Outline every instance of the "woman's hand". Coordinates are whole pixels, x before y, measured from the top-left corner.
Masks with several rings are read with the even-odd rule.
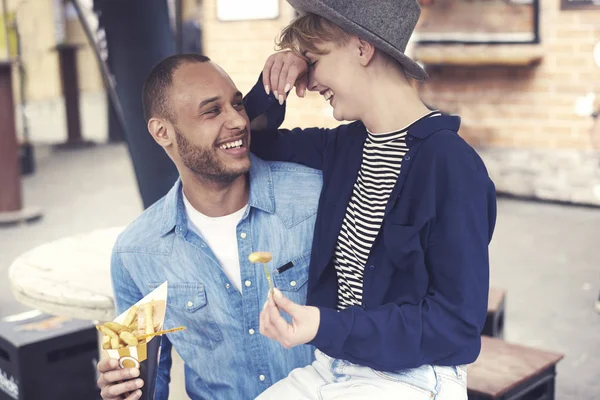
[[[316,307],[299,305],[284,297],[278,289],[274,289],[274,297],[269,294],[269,298],[260,315],[260,330],[261,334],[271,339],[278,341],[284,348],[288,348],[307,343],[314,339],[318,331],[320,323],[320,310]],[[290,324],[281,316],[279,308],[292,316],[292,323]]]
[[[289,91],[295,86],[298,97],[304,97],[308,83],[308,64],[306,59],[291,51],[282,51],[274,54],[269,57],[266,62],[263,71],[263,82],[267,95],[272,90],[279,103],[283,104]]]

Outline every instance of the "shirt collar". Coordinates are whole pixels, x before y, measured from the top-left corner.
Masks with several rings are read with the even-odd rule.
[[[249,175],[250,189],[249,206],[271,214],[275,213],[275,201],[272,174],[268,163],[250,153],[251,165]],[[164,198],[162,223],[160,233],[164,235],[170,232],[176,227],[181,230],[187,229],[187,218],[183,201],[182,184],[180,177]]]

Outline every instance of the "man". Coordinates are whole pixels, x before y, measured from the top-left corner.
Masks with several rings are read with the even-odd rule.
[[[121,234],[114,248],[111,267],[117,310],[120,314],[166,280],[169,284],[165,328],[183,325],[188,329],[163,336],[156,394],[156,400],[168,399],[168,390],[171,346],[175,347],[185,362],[186,391],[192,399],[252,399],[296,368],[312,362],[311,346],[301,346],[290,351],[259,334],[259,313],[267,298],[269,286],[261,264],[250,264],[247,256],[254,251],[271,251],[274,259],[269,265],[275,286],[296,302],[304,304],[311,243],[322,178],[318,171],[292,164],[265,162],[249,154],[250,139],[249,119],[240,93],[226,73],[204,56],[187,54],[169,57],[156,65],[147,78],[143,90],[144,110],[150,134],[174,162],[180,177],[169,193],[146,211]],[[139,370],[119,370],[115,360],[105,360],[98,365],[101,375],[98,382],[104,399],[137,399],[140,395]],[[279,107],[273,96],[268,100],[259,85],[254,92],[262,108]],[[254,107],[252,117],[268,111]],[[303,181],[301,191],[296,184]],[[247,99],[251,104],[252,92]]]

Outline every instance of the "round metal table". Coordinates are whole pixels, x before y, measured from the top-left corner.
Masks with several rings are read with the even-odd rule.
[[[112,248],[118,235],[124,228],[111,228],[60,239],[41,245],[19,256],[11,265],[9,271],[9,279],[14,296],[21,302],[26,305],[50,314],[79,319],[103,321],[111,321],[115,315],[112,287],[110,281],[110,260]]]

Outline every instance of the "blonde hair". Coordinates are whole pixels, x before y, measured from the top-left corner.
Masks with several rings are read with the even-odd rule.
[[[277,50],[292,50],[303,56],[308,52],[316,54],[325,54],[326,52],[316,46],[326,42],[330,42],[340,46],[347,44],[352,35],[345,31],[340,27],[327,19],[315,14],[308,13],[293,20],[289,25],[284,28],[276,41]]]

